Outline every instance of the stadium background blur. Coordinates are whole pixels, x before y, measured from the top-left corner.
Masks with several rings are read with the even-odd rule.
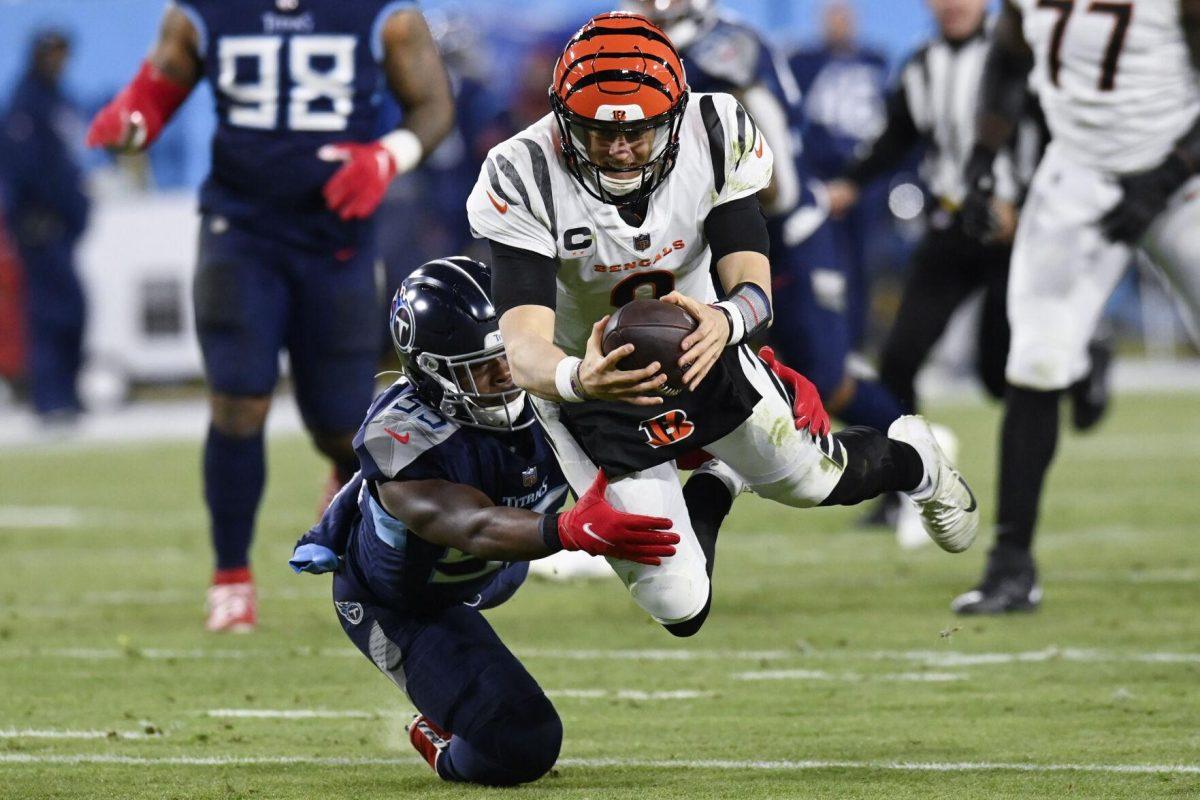
[[[199,378],[199,353],[193,336],[189,282],[194,265],[195,191],[208,170],[208,144],[214,125],[210,89],[203,82],[149,153],[117,164],[104,152],[79,150],[94,204],[88,231],[80,245],[78,260],[89,304],[81,393],[91,410],[116,407],[138,388]],[[522,4],[519,18],[500,3],[431,0],[423,4],[451,68],[471,84],[459,101],[458,129],[421,170],[394,183],[381,213],[381,248],[391,286],[421,261],[470,247],[463,204],[486,149],[545,113],[544,90],[551,54],[580,22],[609,3],[563,3],[539,0]],[[152,42],[164,5],[163,0],[117,0],[101,3],[78,0],[9,0],[0,7],[0,108],[6,105],[25,68],[31,39],[40,29],[57,28],[69,35],[73,45],[62,87],[86,120],[123,86]],[[907,256],[922,227],[914,157],[877,192],[871,235],[864,247],[866,272],[872,284],[863,351],[871,356],[891,321]],[[1171,304],[1154,279],[1132,273],[1112,300],[1110,316],[1127,350],[1143,350],[1160,359],[1174,359],[1186,342]],[[934,30],[923,0],[856,0],[859,43],[884,54],[893,70]],[[721,6],[766,31],[784,55],[820,41],[823,0],[742,0]],[[0,420],[22,382],[22,364],[12,343],[19,332],[11,266],[0,279],[10,302],[0,304],[0,329],[11,340],[0,362]],[[972,356],[965,319],[946,338],[933,362],[934,371],[956,376]],[[384,123],[389,128],[399,117],[393,106]]]

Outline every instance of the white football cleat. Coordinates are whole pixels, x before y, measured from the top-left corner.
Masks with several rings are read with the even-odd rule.
[[[907,494],[919,511],[926,534],[945,551],[958,552],[966,550],[973,542],[977,534],[979,519],[978,504],[969,486],[943,450],[929,424],[919,415],[905,415],[894,421],[888,431],[889,438],[907,443],[917,451],[925,468],[926,478],[918,489]]]
[[[901,549],[910,550],[922,548],[933,542],[926,532],[923,519],[915,504],[910,502],[902,502],[898,507],[895,528],[896,542]],[[938,445],[949,462],[957,463],[959,450],[958,438],[949,427],[931,422],[929,426]]]
[[[531,561],[529,565],[529,575],[556,582],[564,582],[594,580],[610,576],[614,573],[604,558],[595,557],[585,552],[562,550],[547,557]]]
[[[255,585],[251,580],[246,582],[212,584],[207,591],[207,599],[208,615],[205,629],[212,632],[250,633],[255,630],[257,622],[257,607]]]

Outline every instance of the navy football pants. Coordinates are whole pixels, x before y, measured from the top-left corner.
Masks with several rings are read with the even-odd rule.
[[[562,722],[541,688],[497,635],[478,610],[501,603],[514,592],[528,568],[524,563],[507,568],[492,585],[495,595],[486,590],[476,606],[458,605],[421,612],[399,611],[374,603],[355,581],[339,573],[332,582],[335,605],[343,629],[359,650],[405,693],[420,712],[452,735],[451,745],[438,761],[439,776],[447,780],[496,785],[511,785],[535,780],[545,774],[557,760],[562,738]]]
[[[311,251],[254,234],[218,217],[206,216],[202,221],[194,295],[197,329],[209,384],[214,391],[235,396],[268,395],[278,381],[280,350],[288,350],[298,406],[309,429],[329,434],[356,430],[374,394],[374,374],[379,354],[379,321],[383,314],[383,301],[377,286],[374,249],[368,246],[341,259],[333,254]]]

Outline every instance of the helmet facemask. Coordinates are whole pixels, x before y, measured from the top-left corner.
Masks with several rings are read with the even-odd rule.
[[[561,145],[569,172],[588,193],[605,203],[621,205],[639,202],[661,185],[675,165],[679,148],[679,135],[687,100],[686,91],[677,105],[667,112],[650,119],[642,119],[639,106],[601,106],[596,119],[590,119],[569,110],[551,90],[550,100],[559,129]],[[610,161],[606,157],[611,145],[622,137],[634,152],[645,151],[645,157],[627,167]]]
[[[475,376],[478,368],[496,359],[506,358],[499,331],[494,331],[486,336],[484,349],[457,355],[445,355],[414,348],[410,333],[412,327],[406,301],[398,294],[393,303],[390,331],[405,374],[417,389],[419,394],[438,409],[440,413],[460,424],[486,430],[510,432],[530,427],[536,419],[530,414],[525,414],[526,392],[518,387],[495,392],[482,392]]]

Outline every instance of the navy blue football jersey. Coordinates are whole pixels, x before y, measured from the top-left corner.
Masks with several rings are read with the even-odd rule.
[[[239,222],[264,235],[302,246],[331,250],[360,245],[369,233],[369,221],[342,221],[327,209],[320,190],[341,164],[319,161],[317,152],[322,145],[342,141],[369,141],[377,135],[381,92],[386,84],[381,67],[383,25],[392,14],[416,7],[411,0],[180,0],[176,3],[198,30],[204,73],[214,92],[218,123],[212,144],[212,170],[201,191],[201,211]]]
[[[828,180],[840,176],[861,146],[874,140],[883,130],[886,120],[885,100],[888,71],[886,57],[871,49],[835,50],[823,45],[799,50],[790,57],[789,63],[803,96],[803,107],[806,120],[805,139],[807,161],[819,178]]]
[[[387,512],[377,498],[376,486],[386,481],[439,479],[476,487],[498,506],[525,508],[544,514],[559,510],[569,489],[542,428],[537,424],[513,433],[498,433],[459,425],[422,403],[406,380],[400,380],[378,396],[354,440],[362,471],[340,492],[315,528],[300,541],[321,543],[345,555],[347,573],[386,605],[398,608],[419,609],[474,602],[508,562],[488,561],[427,541]]]
[[[694,38],[681,51],[689,87],[692,92],[714,92],[737,93],[758,85],[770,91],[786,114],[791,141],[786,143],[771,143],[777,160],[786,157],[790,148],[802,193],[795,206],[811,205],[814,199],[808,187],[809,172],[803,151],[801,136],[804,126],[804,117],[801,95],[788,65],[759,33],[745,24],[715,16],[706,22]]]

